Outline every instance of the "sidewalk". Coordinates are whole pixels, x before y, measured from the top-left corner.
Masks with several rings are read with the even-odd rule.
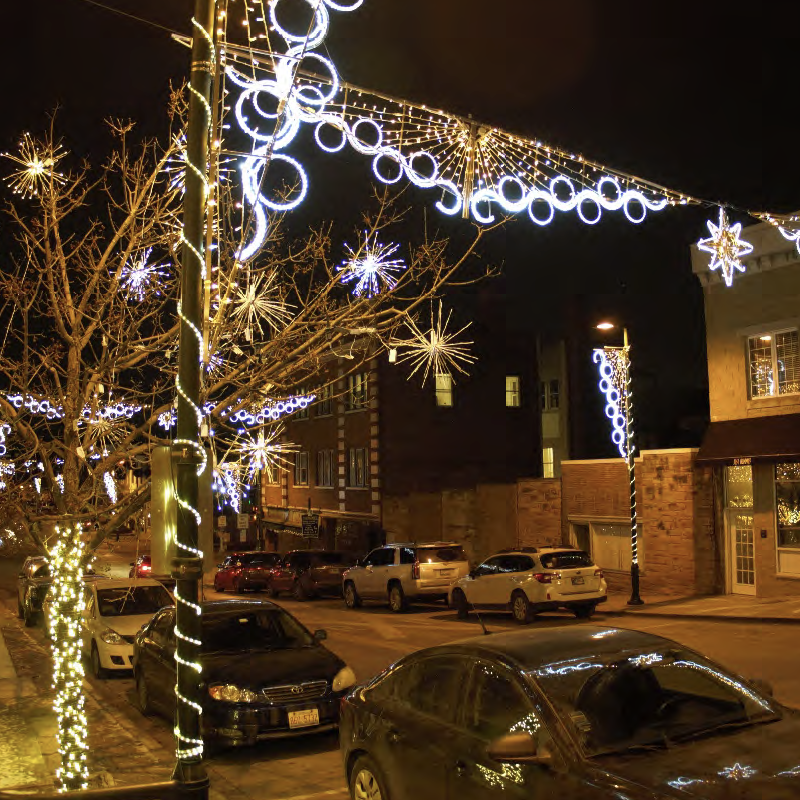
[[[719,620],[757,623],[800,624],[800,597],[790,598],[760,598],[738,595],[719,595],[679,598],[656,595],[645,597],[645,604],[641,606],[627,606],[627,595],[615,594],[604,604],[598,607],[598,614],[613,616],[623,615],[674,618],[682,618],[689,617],[706,620]]]

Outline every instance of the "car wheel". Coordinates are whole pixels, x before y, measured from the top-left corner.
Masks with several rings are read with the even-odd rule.
[[[151,716],[153,712],[152,703],[150,699],[149,692],[144,675],[139,671],[137,671],[135,681],[137,705],[141,713],[145,716]]]
[[[389,800],[390,796],[382,774],[373,760],[368,755],[362,755],[356,761],[351,772],[349,781],[350,795],[353,800]]]
[[[404,592],[402,586],[398,583],[394,583],[389,586],[388,595],[388,599],[390,610],[395,613],[401,613],[407,610],[407,604]]]
[[[573,606],[571,610],[577,619],[589,619],[593,614],[596,607],[594,603],[588,603],[577,606]]]
[[[511,601],[512,613],[515,620],[521,624],[528,624],[531,620],[530,602],[524,592],[518,590],[512,594]]]
[[[23,615],[24,623],[25,627],[34,627],[36,623],[36,616],[34,612],[30,610],[27,606],[23,606]]]
[[[294,599],[301,602],[307,600],[309,596],[304,587],[300,579],[296,579],[294,583],[292,589],[292,595]]]
[[[20,619],[24,619],[25,615],[23,606],[18,597],[18,618]]]
[[[464,592],[460,589],[455,589],[452,594],[452,605],[456,610],[458,619],[467,619],[469,614],[469,605]]]
[[[104,679],[107,673],[105,668],[103,668],[100,661],[99,652],[96,643],[93,642],[92,645],[90,657],[92,674],[96,679]]]
[[[345,585],[344,590],[344,598],[345,604],[348,609],[353,609],[361,607],[361,599],[358,594],[354,584],[352,581],[348,581]]]
[[[273,584],[270,579],[266,584],[264,589],[265,593],[268,597],[275,598],[279,596],[279,592],[275,589]]]

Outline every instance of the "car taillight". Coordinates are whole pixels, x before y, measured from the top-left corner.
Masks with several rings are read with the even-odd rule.
[[[420,578],[420,565],[419,561],[415,561],[412,566],[411,575],[412,579],[416,580]]]
[[[597,568],[599,569],[595,569],[594,576],[601,579],[605,576],[604,575],[602,569]]]
[[[151,569],[151,565],[147,564],[143,564],[139,567],[141,571],[150,571]]]
[[[551,583],[554,577],[557,578],[559,574],[549,573],[537,573],[532,576],[539,582],[542,583]]]

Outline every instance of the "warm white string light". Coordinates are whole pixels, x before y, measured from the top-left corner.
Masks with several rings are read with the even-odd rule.
[[[5,153],[1,154],[22,167],[9,174],[7,181],[15,194],[19,194],[24,198],[32,198],[42,193],[52,184],[62,184],[66,183],[66,178],[55,169],[56,165],[66,154],[59,145],[53,146],[48,143],[37,143],[26,131],[19,144],[19,155]]]

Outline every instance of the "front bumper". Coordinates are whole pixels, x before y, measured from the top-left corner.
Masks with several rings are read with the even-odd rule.
[[[286,738],[313,733],[318,733],[332,730],[338,728],[340,700],[345,691],[321,698],[292,705],[281,706],[238,704],[210,701],[204,705],[203,724],[203,735],[237,746],[253,745],[257,742],[275,738]],[[319,724],[298,728],[290,728],[288,722],[288,712],[308,709],[317,707],[319,715]]]
[[[106,643],[101,640],[97,640],[98,651],[100,658],[101,666],[108,670],[133,670],[133,644],[111,645]]]

